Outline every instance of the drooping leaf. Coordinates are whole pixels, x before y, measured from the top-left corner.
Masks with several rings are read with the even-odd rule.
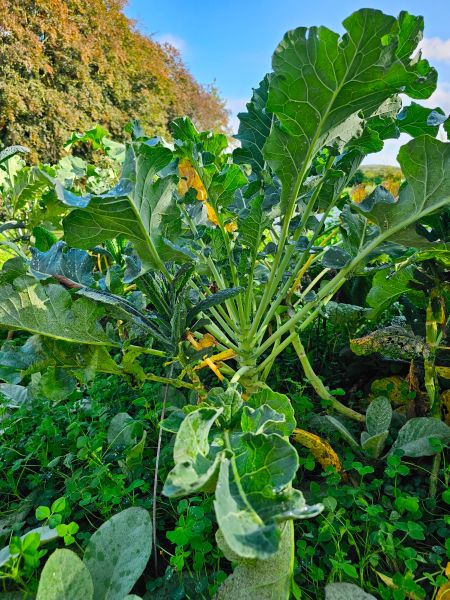
[[[407,329],[397,326],[391,326],[376,330],[360,338],[350,339],[350,348],[356,355],[365,356],[376,353],[394,359],[406,359],[410,360],[427,352],[427,347],[423,339]]]
[[[93,280],[92,272],[93,268],[93,261],[90,255],[85,251],[78,249],[68,249],[64,242],[58,242],[45,252],[42,252],[32,247],[30,250],[32,254],[32,258],[30,262],[30,269],[37,278],[42,279],[56,275],[61,276],[73,282],[88,286],[92,284]]]
[[[180,232],[181,220],[174,194],[178,179],[172,175],[155,179],[159,172],[172,161],[172,153],[169,148],[160,145],[152,146],[145,143],[139,143],[128,148],[121,180],[115,188],[107,193],[89,198],[85,207],[73,211],[64,219],[65,239],[69,245],[88,249],[122,234],[135,245],[135,249],[145,268],[161,268],[162,262],[175,259],[185,261],[188,257],[180,250],[175,248],[170,242],[176,240]]]
[[[152,548],[152,526],[149,513],[144,508],[131,507],[113,516],[100,527],[91,537],[87,545],[83,561],[89,570],[94,584],[94,591],[93,600],[121,600],[131,589],[141,575],[149,559]]]
[[[44,566],[40,579],[36,600],[79,600],[82,598],[88,600],[93,600],[93,583],[89,571],[78,556],[73,551],[66,549],[57,549],[49,558]]]
[[[450,443],[450,427],[440,420],[435,418],[427,417],[417,417],[406,422],[400,430],[396,439],[389,453],[400,450],[406,455],[412,457],[430,456],[436,453],[436,450],[430,442],[430,438],[435,438],[440,440],[444,443]]]
[[[300,429],[294,429],[294,440],[310,450],[313,455],[322,467],[324,469],[330,466],[334,467],[338,473],[343,473],[343,467],[340,458],[330,444],[319,436],[310,432]]]
[[[88,288],[81,288],[77,291],[77,295],[90,299],[98,303],[110,306],[120,313],[124,317],[136,321],[141,326],[149,329],[153,335],[157,335],[155,329],[157,325],[157,319],[154,314],[140,310],[126,297],[101,290]]]
[[[372,400],[366,412],[366,424],[367,432],[371,435],[375,435],[388,430],[391,422],[393,412],[392,409],[391,404],[387,398],[381,396]]]
[[[110,340],[99,321],[104,314],[102,308],[87,298],[81,298],[73,302],[69,292],[61,286],[56,284],[43,285],[28,277],[23,277],[15,280],[13,284],[0,285],[0,326],[12,329],[25,330],[31,333],[42,335],[65,341],[83,344],[113,346],[114,342]]]

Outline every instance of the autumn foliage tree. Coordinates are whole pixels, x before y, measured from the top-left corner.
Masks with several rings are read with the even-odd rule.
[[[176,49],[168,45],[162,45],[138,32],[134,24],[123,14],[124,0],[0,0],[0,140],[5,145],[21,143],[27,145],[43,160],[53,161],[59,158],[63,143],[71,132],[86,129],[97,123],[108,129],[112,136],[121,134],[124,125],[132,118],[139,119],[147,133],[153,135],[166,134],[168,122],[180,115],[188,115],[202,128],[221,129],[227,124],[227,112],[215,88],[199,85],[188,71]]]

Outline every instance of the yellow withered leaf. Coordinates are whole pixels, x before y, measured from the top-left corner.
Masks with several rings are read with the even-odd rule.
[[[323,468],[333,465],[338,473],[343,473],[343,466],[338,456],[329,443],[317,435],[301,429],[294,429],[294,440],[310,450],[313,455]]]
[[[195,189],[197,193],[197,199],[204,202],[207,198],[207,192],[197,172],[188,159],[183,159],[178,163],[178,168],[180,179],[178,185],[178,191],[181,197],[191,188]]]
[[[188,159],[182,159],[178,165],[178,170],[180,178],[178,185],[178,192],[181,197],[185,195],[190,188],[195,189],[197,193],[196,198],[205,204],[207,211],[208,218],[213,224],[218,226],[219,222],[215,211],[211,204],[207,202],[207,192],[196,170]],[[225,231],[232,232],[236,230],[237,226],[235,222],[231,222],[225,225]]]
[[[450,600],[450,582],[446,582],[448,583],[443,584],[439,589],[436,596],[436,600]]]
[[[215,338],[212,334],[206,332],[200,340],[198,340],[199,349],[207,348],[209,347],[216,346],[217,342]]]
[[[448,577],[450,580],[450,560],[449,563],[448,561],[444,572],[447,578]]]

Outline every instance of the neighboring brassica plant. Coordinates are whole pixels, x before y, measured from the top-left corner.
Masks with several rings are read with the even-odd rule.
[[[45,564],[40,578],[36,600],[112,600],[139,599],[134,595],[127,595],[142,574],[149,559],[152,547],[152,527],[149,513],[141,508],[133,507],[120,512],[109,519],[91,536],[82,559],[73,551],[66,549],[58,549],[50,556]]]
[[[271,395],[263,386],[277,357],[292,344],[306,375],[319,396],[327,401],[330,408],[363,423],[365,417],[334,398],[314,371],[299,338],[347,281],[365,271],[372,261],[385,254],[399,255],[428,241],[418,224],[448,208],[450,201],[449,143],[435,139],[440,123],[449,128],[441,109],[428,109],[414,103],[401,109],[400,94],[416,99],[428,98],[436,87],[436,73],[416,50],[422,36],[423,20],[403,12],[396,18],[365,8],[345,19],[343,37],[324,27],[300,28],[288,32],[274,53],[273,71],[263,79],[240,118],[239,148],[229,155],[227,138],[223,134],[199,133],[187,117],[172,123],[173,143],[146,138],[138,127],[132,127],[119,182],[111,190],[78,195],[55,182],[55,191],[68,213],[63,222],[65,243],[78,249],[57,245],[47,251],[8,261],[0,275],[0,325],[33,333],[41,352],[50,346],[50,362],[78,372],[85,370],[121,373],[137,381],[161,381],[191,390],[202,404],[182,421],[175,444],[175,466],[164,488],[169,495],[185,494],[200,488],[216,491],[216,511],[222,537],[231,554],[245,561],[267,561],[257,568],[267,571],[277,556],[283,555],[282,581],[274,596],[286,599],[293,546],[289,534],[289,551],[281,541],[287,539],[285,520],[318,512],[304,507],[301,495],[290,487],[297,465],[294,451],[286,438],[291,432],[284,410],[267,402],[252,406],[259,394]],[[358,204],[352,203],[345,190],[363,159],[403,132],[414,138],[401,148],[398,156],[405,180],[396,199],[381,186]],[[122,248],[120,269],[101,275],[81,248],[104,256],[108,246],[124,242],[131,242],[133,250]],[[198,370],[207,364],[228,391],[222,407],[212,403]],[[169,378],[146,373],[137,359],[148,352],[172,364]],[[233,416],[233,397],[239,405],[242,392],[249,401]],[[239,562],[236,572],[245,573],[246,565]],[[315,268],[313,278],[304,277],[310,267]]]
[[[360,450],[370,458],[375,459],[379,458],[383,452],[388,437],[393,413],[390,401],[384,397],[377,397],[371,401],[366,412],[366,431],[361,432],[360,445],[343,423],[333,416],[325,416],[326,420],[339,432],[347,442],[355,448]],[[433,445],[432,440],[438,440],[444,445],[450,443],[450,428],[439,419],[432,417],[415,417],[406,421],[399,431],[390,449],[388,454],[398,451],[407,456],[414,457],[432,456],[440,451],[439,446]]]

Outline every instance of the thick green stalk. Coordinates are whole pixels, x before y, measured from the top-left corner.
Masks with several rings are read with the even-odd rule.
[[[258,354],[260,354],[269,348],[277,339],[290,331],[292,327],[301,321],[311,309],[318,305],[322,304],[326,297],[334,295],[337,291],[360,265],[380,244],[400,230],[405,228],[416,220],[414,214],[410,219],[406,219],[404,222],[381,234],[364,248],[349,264],[338,272],[335,277],[322,287],[315,298],[315,299],[303,306],[295,315],[290,318],[275,332],[266,341],[259,349]]]
[[[177,388],[197,389],[195,385],[178,379],[168,378],[151,374],[146,374],[145,377],[146,380],[165,384],[170,385]]]
[[[275,300],[273,301],[255,338],[257,343],[261,339],[268,325],[273,318],[278,307],[286,297],[298,274],[308,259],[310,251],[315,242],[321,234],[327,217],[336,204],[338,197],[335,197],[330,203],[323,215],[323,217],[319,226],[312,236],[306,249],[302,252],[293,269],[291,275],[286,281],[282,287]],[[293,241],[296,242],[302,233],[302,226],[300,225],[293,237]],[[287,260],[285,265],[282,265],[284,270],[288,266],[293,250],[293,245],[292,250]]]
[[[296,188],[289,208],[284,218],[282,229],[278,243],[276,252],[267,284],[253,321],[249,334],[253,338],[258,330],[260,322],[283,276],[295,249],[295,243],[291,244],[287,249],[283,259],[282,255],[287,239],[289,229],[289,225],[294,213],[297,197],[307,169],[304,169],[301,178],[298,182],[298,188]],[[311,213],[321,188],[321,184],[319,184],[309,200],[299,226],[293,236],[293,242],[296,242],[300,236],[304,226]]]
[[[430,403],[431,415],[436,418],[441,419],[441,410],[438,383],[435,363],[436,353],[440,337],[440,329],[445,322],[444,305],[444,301],[439,286],[437,286],[431,292],[426,312],[426,341],[427,351],[424,356],[425,384]],[[434,497],[437,491],[439,470],[441,459],[441,454],[439,451],[433,458],[432,468],[429,485],[429,496]]]
[[[208,267],[212,276],[217,284],[220,290],[226,289],[229,287],[219,272],[210,256],[206,257],[206,264]],[[191,231],[199,242],[202,248],[205,249],[206,245],[198,235],[198,231],[196,226],[183,205],[179,205],[181,210]],[[227,308],[230,317],[233,322],[237,322],[237,314],[234,305],[230,299],[224,303]]]
[[[365,416],[339,402],[327,389],[321,380],[314,371],[307,356],[303,345],[298,334],[294,331],[291,333],[292,337],[292,344],[298,356],[306,377],[320,398],[329,402],[330,402],[332,408],[344,415],[354,420],[361,422],[365,422]]]

